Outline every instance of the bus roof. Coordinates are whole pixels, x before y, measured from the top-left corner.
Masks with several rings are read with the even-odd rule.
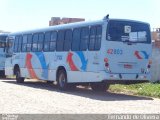
[[[56,30],[67,29],[81,27],[85,26],[89,25],[87,26],[94,25],[99,25],[104,23],[105,21],[106,23],[106,19],[102,19],[104,20],[90,21],[85,21],[73,23],[66,24],[62,24],[53,26],[48,26],[50,27],[36,29],[24,31],[12,32],[14,33],[9,34],[10,36],[14,35],[25,34],[38,33],[43,32]],[[129,21],[141,23],[150,25],[148,23],[140,21],[125,19],[108,19],[110,22],[110,20],[125,21]]]
[[[39,32],[43,32],[57,30],[65,29],[74,28],[80,27],[88,25],[94,25],[92,24],[96,25],[97,24],[98,25],[103,23],[103,20],[98,20],[100,21],[94,21],[90,22],[92,21],[86,22],[87,21],[72,23],[67,24],[63,24],[52,26],[51,26],[44,28],[34,29],[34,30],[20,31],[11,33],[10,35],[23,34],[35,33],[36,31],[36,33]]]
[[[0,33],[0,36],[8,36],[10,34],[8,33]]]

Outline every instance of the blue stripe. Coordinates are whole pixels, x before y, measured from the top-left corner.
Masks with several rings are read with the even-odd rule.
[[[48,79],[48,66],[47,66],[44,54],[40,52],[36,52],[35,54],[36,54],[41,64],[43,70],[42,73],[42,77],[45,77],[43,78]]]

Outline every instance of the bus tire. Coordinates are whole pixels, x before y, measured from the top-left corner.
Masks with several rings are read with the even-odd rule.
[[[68,89],[67,77],[66,72],[64,69],[61,69],[58,71],[57,84],[60,90],[64,90],[63,91]]]
[[[16,78],[16,82],[19,83],[23,83],[24,81],[24,77],[21,77],[21,74],[19,69],[18,68],[15,72]]]
[[[0,78],[6,78],[5,71],[0,71]]]
[[[106,85],[108,84],[101,82],[103,83],[91,83],[90,85],[93,91],[103,92],[107,92],[106,91],[109,87],[109,85]]]

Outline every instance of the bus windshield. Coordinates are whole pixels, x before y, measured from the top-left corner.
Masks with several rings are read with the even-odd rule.
[[[144,43],[151,43],[150,30],[150,28],[148,24],[136,22],[128,21],[124,21],[110,20],[108,26],[107,35],[107,39],[111,41],[118,41],[127,42]]]

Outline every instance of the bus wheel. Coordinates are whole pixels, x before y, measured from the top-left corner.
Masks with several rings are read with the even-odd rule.
[[[58,74],[57,83],[60,90],[67,90],[68,86],[67,80],[67,76],[65,70],[61,69],[62,70],[59,70]]]
[[[101,92],[99,91],[104,92],[109,88],[109,87],[110,86],[105,83],[91,83],[90,85],[92,89],[92,90],[97,91]]]
[[[16,72],[16,82],[19,83],[23,83],[24,81],[24,77],[21,77],[21,74],[19,69],[17,69]]]
[[[0,78],[6,78],[5,71],[0,71]]]

